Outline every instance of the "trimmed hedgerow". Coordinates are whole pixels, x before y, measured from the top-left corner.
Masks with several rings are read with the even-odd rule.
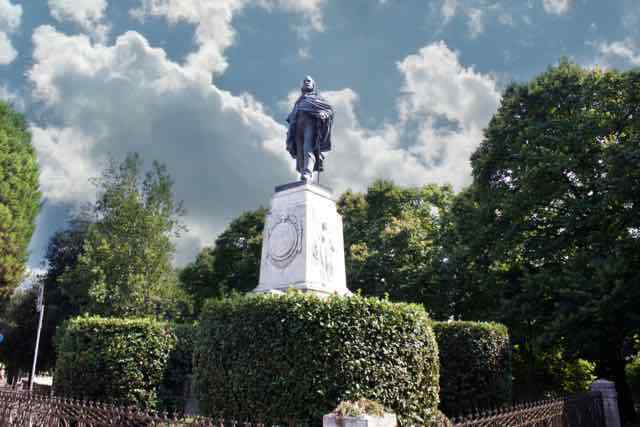
[[[160,408],[169,412],[180,412],[184,410],[186,400],[189,396],[189,382],[193,367],[193,356],[194,340],[197,330],[197,324],[191,323],[186,324],[172,324],[171,329],[176,339],[176,344],[170,352],[163,378],[158,391]]]
[[[323,415],[334,409],[340,401],[364,398],[379,402],[396,413],[404,423],[429,423],[436,416],[438,401],[438,357],[437,346],[427,315],[422,307],[357,296],[346,298],[333,296],[323,301],[312,295],[292,292],[284,295],[254,295],[209,302],[203,312],[194,354],[194,373],[203,411],[209,415],[272,422],[320,424]]]
[[[456,322],[433,322],[433,328],[436,336],[440,354],[440,398],[442,411],[449,416],[454,416],[471,411],[473,409],[494,407],[511,402],[511,356],[508,330],[504,325],[495,323],[454,321]]]
[[[127,319],[92,317],[78,317],[67,322],[57,337],[57,350],[58,354],[54,377],[54,392],[59,395],[126,405],[136,405],[148,408],[155,408],[157,404],[157,390],[162,380],[170,352],[175,346],[175,337],[166,324],[150,319]]]

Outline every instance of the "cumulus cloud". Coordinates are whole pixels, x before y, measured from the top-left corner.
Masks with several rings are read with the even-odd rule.
[[[221,74],[229,66],[223,52],[233,43],[234,31],[231,22],[234,15],[250,4],[250,0],[220,0],[212,1],[190,0],[141,0],[141,6],[132,10],[130,14],[141,21],[147,16],[161,16],[166,18],[168,22],[174,24],[181,21],[196,25],[195,39],[199,47],[197,51],[189,55],[187,59],[187,66],[191,71]],[[325,0],[259,0],[256,5],[266,8],[281,8],[285,10],[303,15],[308,21],[308,26],[300,27],[302,33],[312,30],[320,31],[323,29],[321,7]],[[202,78],[208,81],[209,75],[205,74]]]
[[[448,48],[444,41],[430,44],[397,63],[405,81],[397,99],[398,111],[397,118],[377,128],[369,128],[362,125],[355,113],[359,97],[352,89],[322,92],[334,108],[336,117],[333,130],[334,149],[328,155],[326,166],[327,172],[322,181],[341,193],[347,189],[364,190],[376,178],[391,179],[401,185],[413,186],[428,183],[449,183],[458,189],[470,183],[471,175],[469,157],[482,140],[482,131],[497,108],[500,96],[495,80],[461,64],[457,54]],[[292,92],[281,105],[290,107],[298,96],[298,92]]]
[[[186,68],[169,60],[163,50],[151,47],[142,35],[130,31],[117,38],[112,47],[94,43],[85,35],[68,36],[44,25],[34,32],[34,64],[29,73],[33,88],[33,96],[47,107],[49,112],[64,127],[34,127],[33,140],[40,160],[43,193],[50,203],[86,202],[94,196],[89,178],[99,175],[103,164],[111,153],[118,155],[134,151],[140,152],[144,159],[166,163],[175,180],[175,190],[188,208],[187,224],[193,231],[187,238],[194,246],[188,251],[190,256],[203,244],[211,244],[215,236],[233,216],[267,201],[272,188],[264,183],[282,183],[293,179],[292,165],[288,162],[283,148],[285,129],[265,113],[260,103],[247,94],[235,96],[193,76]]]
[[[0,0],[0,65],[5,65],[14,61],[17,56],[17,52],[13,46],[9,37],[10,34],[18,30],[21,24],[22,12],[22,6],[12,4],[10,0]]]
[[[483,33],[485,28],[484,25],[483,14],[482,10],[474,8],[469,8],[466,13],[468,18],[468,26],[471,38],[476,38]]]
[[[15,109],[19,111],[24,112],[25,108],[25,104],[24,99],[19,93],[14,92],[11,88],[4,84],[0,84],[0,99],[10,104]]]
[[[474,39],[484,33],[488,22],[497,22],[498,24],[514,27],[514,18],[510,11],[506,11],[503,4],[490,0],[441,0],[440,7],[440,15],[445,26],[458,14],[466,18],[466,23],[468,31],[469,37]]]
[[[109,26],[103,23],[104,16],[107,8],[107,0],[48,0],[49,9],[52,17],[60,22],[67,21],[72,22],[99,40],[103,40],[106,36],[109,30]]]
[[[178,242],[178,263],[190,261],[202,245],[210,244],[227,223],[241,212],[267,203],[273,186],[295,179],[292,161],[284,148],[286,129],[269,115],[261,104],[249,94],[234,95],[201,78],[203,74],[216,68],[189,58],[182,64],[171,61],[163,49],[152,47],[140,33],[126,32],[107,45],[85,35],[66,35],[49,26],[40,26],[33,34],[33,64],[28,74],[34,99],[41,103],[56,126],[33,126],[33,142],[40,160],[42,191],[50,204],[82,204],[96,196],[87,179],[100,174],[102,166],[110,154],[121,155],[136,150],[148,161],[157,160],[166,164],[175,181],[175,191],[188,210],[186,222],[191,231]],[[441,42],[429,45],[397,64],[405,82],[397,99],[398,118],[376,128],[363,127],[356,114],[357,94],[349,88],[323,93],[335,107],[334,151],[330,153],[323,182],[340,192],[348,188],[363,190],[376,178],[390,178],[402,185],[419,185],[429,182],[451,183],[458,188],[470,182],[469,155],[481,140],[481,130],[495,110],[499,96],[493,79],[461,64],[456,53]],[[216,50],[232,42],[219,39],[202,42],[198,51],[207,43],[217,43]]]
[[[543,6],[545,11],[550,14],[561,15],[566,14],[570,9],[573,3],[573,0],[543,0]]]
[[[626,68],[634,66],[640,66],[640,45],[630,38],[619,41],[594,43],[598,53],[597,63],[605,67]]]

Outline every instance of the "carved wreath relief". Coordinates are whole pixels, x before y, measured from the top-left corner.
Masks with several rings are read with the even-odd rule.
[[[282,269],[286,268],[295,258],[297,254],[301,252],[302,246],[303,229],[302,225],[295,215],[291,214],[279,214],[268,229],[268,236],[267,259],[276,267]]]
[[[332,280],[334,273],[334,269],[335,247],[329,233],[327,230],[327,223],[323,222],[321,225],[321,230],[313,245],[312,254],[313,258],[319,263],[323,278],[326,282],[330,282]]]

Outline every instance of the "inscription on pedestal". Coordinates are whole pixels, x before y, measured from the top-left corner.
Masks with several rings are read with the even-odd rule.
[[[269,228],[267,236],[268,241],[267,250],[267,259],[276,267],[282,269],[286,268],[302,250],[303,230],[302,225],[295,215],[291,214],[287,215],[279,215]]]

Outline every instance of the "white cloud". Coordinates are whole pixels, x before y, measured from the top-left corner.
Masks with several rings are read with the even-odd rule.
[[[443,0],[443,2],[441,6],[441,14],[443,17],[446,23],[448,22],[455,16],[457,7],[457,0]]]
[[[515,24],[513,17],[510,13],[509,13],[503,12],[505,13],[501,13],[498,17],[498,20],[501,24],[513,27]]]
[[[191,0],[140,0],[141,6],[130,12],[133,17],[142,20],[147,16],[163,16],[172,24],[182,21],[196,25],[195,39],[199,47],[197,51],[189,55],[187,59],[187,66],[193,71],[221,74],[227,68],[228,64],[223,52],[233,43],[234,31],[231,22],[234,15],[250,4],[250,0],[217,0],[213,1]],[[259,0],[256,5],[270,9],[275,7],[303,15],[308,21],[308,25],[299,27],[302,33],[313,30],[318,31],[323,31],[321,7],[325,0]],[[208,82],[209,74],[200,77]]]
[[[210,244],[228,221],[243,210],[253,209],[267,201],[273,185],[291,180],[293,167],[284,149],[285,128],[263,112],[263,107],[248,94],[235,96],[195,77],[184,67],[168,60],[164,50],[150,47],[144,37],[134,32],[124,33],[110,46],[94,43],[85,35],[68,36],[44,25],[34,32],[34,64],[29,73],[35,99],[43,103],[56,122],[64,123],[62,127],[34,127],[33,140],[40,160],[42,191],[51,204],[74,202],[81,204],[95,196],[87,180],[100,174],[100,167],[111,153],[120,156],[136,150],[148,161],[157,160],[166,164],[175,180],[175,190],[188,209],[187,223],[193,230],[185,240],[196,246],[184,250],[191,257],[201,244]]]
[[[40,160],[42,191],[50,204],[81,204],[94,197],[94,190],[87,180],[100,174],[101,168],[110,153],[120,156],[135,150],[147,161],[156,160],[166,164],[175,181],[175,191],[184,202],[188,212],[186,222],[191,231],[178,243],[180,264],[190,260],[203,244],[212,244],[215,237],[234,216],[267,202],[274,186],[294,179],[293,162],[284,149],[285,127],[266,113],[262,105],[249,94],[233,95],[219,88],[194,71],[195,63],[178,64],[168,59],[164,50],[150,46],[143,36],[135,32],[128,32],[116,38],[111,46],[99,43],[85,35],[65,35],[48,26],[41,26],[34,31],[34,63],[28,74],[32,87],[32,96],[44,105],[47,113],[57,125],[33,127],[33,142]],[[389,178],[402,185],[418,185],[430,182],[451,183],[458,188],[470,182],[469,155],[480,142],[483,128],[496,108],[499,96],[493,79],[461,65],[456,53],[441,42],[427,46],[399,63],[398,68],[404,77],[403,95],[398,98],[398,119],[374,129],[363,127],[356,115],[357,94],[348,88],[323,93],[335,106],[334,151],[328,155],[327,172],[321,179],[338,193],[350,187],[361,191],[376,178]]]
[[[471,8],[466,11],[468,22],[468,26],[471,38],[476,38],[484,32],[485,26],[484,28],[483,11],[475,8]]]
[[[593,43],[598,52],[597,64],[605,67],[626,68],[633,66],[640,66],[640,44],[629,38],[620,41]]]
[[[9,34],[18,30],[21,24],[22,10],[22,6],[12,4],[10,0],[0,0],[0,65],[5,65],[14,61],[17,56],[17,52],[13,46],[9,38]]]
[[[48,4],[52,17],[60,22],[69,21],[74,23],[87,32],[99,40],[103,40],[110,29],[103,21],[107,6],[107,0],[48,0]]]
[[[550,14],[561,15],[567,13],[572,6],[574,0],[543,0],[543,6],[545,11]]]
[[[451,183],[457,190],[471,182],[469,157],[482,140],[482,131],[497,108],[500,94],[492,77],[478,73],[460,64],[457,54],[449,49],[443,41],[424,46],[417,54],[410,55],[397,65],[404,78],[404,84],[397,102],[399,115],[397,120],[373,129],[365,127],[360,123],[355,112],[358,100],[357,94],[350,89],[322,92],[334,107],[336,117],[333,134],[334,146],[327,159],[326,166],[327,171],[322,180],[338,192],[351,188],[362,191],[376,178],[391,179],[401,185],[422,185],[426,183]],[[282,105],[290,107],[299,94],[293,91]]]
[[[470,38],[474,39],[486,31],[487,23],[496,21],[498,24],[514,27],[514,20],[513,16],[510,12],[505,10],[505,4],[491,0],[441,0],[440,7],[440,15],[443,21],[443,25],[447,25],[458,13],[466,18],[466,23]]]
[[[6,85],[0,83],[0,99],[10,104],[15,109],[18,111],[23,112],[25,111],[25,103],[23,98],[20,94],[15,92],[10,88]]]

